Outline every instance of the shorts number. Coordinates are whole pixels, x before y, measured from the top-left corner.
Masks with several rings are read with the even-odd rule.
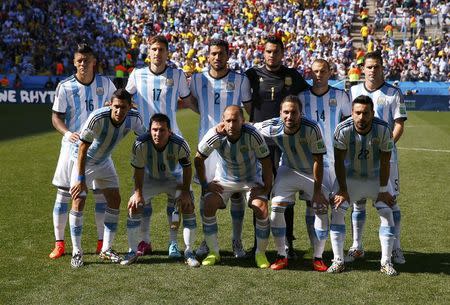
[[[214,104],[220,104],[220,94],[221,93],[218,92],[214,93]]]
[[[158,102],[161,94],[162,89],[153,89],[153,100],[157,102],[157,100]]]
[[[399,183],[398,179],[395,179],[394,181],[395,185],[394,190],[397,191],[399,190]]]
[[[165,172],[166,170],[166,165],[163,163],[159,164],[159,168],[158,166],[160,172]]]

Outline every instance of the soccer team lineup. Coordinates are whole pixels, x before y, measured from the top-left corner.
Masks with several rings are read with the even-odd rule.
[[[299,198],[306,211],[306,231],[312,250],[311,269],[318,272],[342,273],[348,265],[366,256],[362,242],[366,219],[366,209],[371,209],[379,215],[379,271],[388,276],[398,275],[395,265],[406,263],[401,246],[401,211],[397,199],[400,193],[397,144],[403,133],[407,114],[401,89],[384,81],[382,55],[377,51],[367,53],[362,64],[365,80],[346,91],[328,85],[331,74],[330,62],[318,58],[311,64],[312,84],[308,84],[297,70],[283,65],[284,47],[282,40],[274,36],[267,37],[264,46],[264,62],[241,74],[228,68],[229,46],[225,40],[210,39],[207,57],[208,68],[187,78],[182,70],[168,64],[169,42],[164,36],[152,36],[149,41],[149,65],[133,70],[123,88],[117,88],[110,79],[95,72],[96,58],[94,49],[86,43],[80,43],[72,50],[76,73],[61,81],[57,87],[52,109],[52,125],[62,136],[59,156],[53,180],[56,196],[53,212],[55,246],[49,255],[50,259],[61,259],[71,246],[70,266],[75,269],[84,267],[83,234],[83,214],[87,196],[95,200],[95,220],[98,238],[96,253],[99,259],[126,266],[137,263],[144,256],[152,254],[151,231],[152,199],[161,194],[167,195],[168,260],[183,260],[188,267],[212,268],[221,262],[217,211],[228,209],[232,232],[232,254],[237,259],[252,258],[256,268],[278,270],[289,269],[289,261],[297,257],[293,244],[294,205]],[[111,156],[116,146],[129,134],[136,139],[130,149],[134,188],[120,197],[119,178]],[[179,104],[199,115],[198,146],[194,147],[184,139],[176,120]],[[254,246],[246,252],[242,242],[244,212],[249,207],[253,213]],[[120,218],[126,225],[128,248],[122,256],[113,248]],[[333,255],[332,261],[326,261],[322,255],[329,239]],[[277,257],[271,262],[266,256],[272,238]],[[195,197],[191,186],[195,183],[201,187],[201,195]],[[352,244],[344,249],[346,232],[351,232]],[[351,228],[347,228],[345,217],[351,217]],[[127,211],[126,216],[119,212],[124,205]],[[184,243],[181,247],[178,243],[179,234]],[[70,240],[64,233],[69,226]]]

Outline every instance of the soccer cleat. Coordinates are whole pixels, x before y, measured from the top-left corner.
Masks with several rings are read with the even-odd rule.
[[[286,256],[277,255],[277,257],[274,263],[270,265],[270,268],[273,270],[281,270],[287,268],[288,264],[288,258],[284,257]]]
[[[328,273],[340,273],[344,271],[345,270],[345,266],[343,261],[341,260],[334,260],[333,259],[332,264],[327,270]]]
[[[55,243],[55,247],[49,255],[50,258],[52,259],[56,259],[64,255],[65,253],[65,242],[63,241],[58,241]]]
[[[103,260],[109,260],[114,263],[120,263],[122,259],[121,258],[118,253],[113,250],[111,248],[105,251],[101,251],[99,255],[99,258]]]
[[[212,266],[221,261],[219,260],[221,259],[219,254],[212,251],[210,251],[209,255],[202,261],[202,265],[205,266]]]
[[[208,255],[209,251],[209,249],[206,243],[206,241],[202,241],[202,242],[199,247],[196,251],[197,258],[198,257],[204,257]]]
[[[244,258],[246,255],[246,253],[243,247],[242,242],[241,240],[234,240],[233,239],[232,244],[233,251],[235,258]]]
[[[381,273],[385,274],[389,276],[394,276],[398,275],[398,273],[394,268],[392,263],[386,263],[381,265],[381,270],[380,268]]]
[[[313,261],[313,268],[314,270],[319,272],[323,272],[327,271],[328,268],[324,262],[322,258],[314,258]]]
[[[267,259],[266,254],[262,252],[257,252],[259,253],[255,253],[255,261],[258,268],[265,269],[270,267],[270,264],[268,260]]]
[[[82,254],[79,252],[72,256],[71,261],[71,267],[75,269],[80,267],[84,265]]]
[[[182,254],[180,252],[178,248],[178,246],[176,242],[172,241],[173,242],[170,242],[168,250],[168,257],[172,259],[177,259],[182,258]]]
[[[405,264],[406,262],[405,258],[403,254],[403,251],[399,248],[392,250],[392,259],[394,263],[399,264]]]
[[[103,246],[103,240],[99,240],[97,241],[96,254],[100,254],[101,250]]]
[[[138,257],[138,254],[136,252],[132,251],[131,251],[127,253],[122,261],[120,261],[120,264],[123,265],[129,265],[137,261]]]
[[[352,247],[351,247],[348,252],[344,259],[345,262],[348,263],[354,262],[355,260],[364,258],[365,254],[365,252],[362,248],[360,249]]]
[[[187,252],[186,251],[184,255],[185,261],[185,263],[190,267],[199,267],[200,265],[199,261],[196,258],[193,252],[191,251]]]
[[[150,255],[152,252],[152,248],[151,243],[146,243],[145,241],[141,241],[138,245],[137,250],[137,255],[139,256]]]

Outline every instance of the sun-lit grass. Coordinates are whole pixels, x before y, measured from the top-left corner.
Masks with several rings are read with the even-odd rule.
[[[60,136],[51,129],[49,107],[28,105],[0,105],[0,125],[2,132],[0,144],[0,304],[251,304],[449,304],[450,242],[449,234],[450,162],[450,113],[410,112],[404,135],[399,144],[400,150],[401,193],[400,202],[403,213],[403,244],[408,264],[398,267],[401,276],[389,278],[379,273],[378,217],[374,209],[368,206],[368,222],[364,240],[368,259],[348,268],[348,272],[338,275],[320,274],[310,270],[309,259],[290,263],[289,269],[278,272],[256,269],[253,260],[237,261],[231,257],[231,235],[229,210],[218,211],[220,243],[223,253],[223,262],[215,267],[190,269],[181,262],[172,262],[167,259],[167,245],[168,235],[164,195],[155,200],[152,222],[152,238],[155,254],[142,259],[135,265],[124,267],[100,262],[94,254],[96,235],[92,199],[87,203],[83,238],[86,266],[78,270],[71,270],[69,254],[55,262],[47,258],[53,244],[52,212],[55,194],[51,181],[59,150]],[[131,144],[133,140],[130,135],[118,148],[113,157],[120,177],[122,198],[126,201],[131,191],[131,167],[129,163]],[[198,116],[187,110],[178,113],[178,123],[194,153],[196,149]],[[304,222],[304,203],[298,202],[295,208],[295,245],[302,256],[308,248]],[[123,205],[115,247],[120,253],[127,251],[125,209]],[[244,244],[249,248],[253,241],[250,210],[246,210]],[[202,236],[200,219],[198,217],[197,246]],[[269,259],[275,258],[273,241],[269,245]],[[329,242],[324,256],[328,262],[331,258]],[[30,110],[25,121],[20,115],[25,109]],[[418,151],[411,148],[437,149],[442,151]],[[195,185],[194,190],[198,199],[199,189]],[[67,229],[66,238],[70,240]]]

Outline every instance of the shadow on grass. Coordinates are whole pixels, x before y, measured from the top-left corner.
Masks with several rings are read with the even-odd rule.
[[[51,114],[52,112],[50,104],[0,104],[0,130],[3,130],[0,134],[0,141],[8,140],[16,138],[28,136],[50,131],[54,130],[51,121]]]
[[[409,251],[405,251],[404,255],[407,262],[403,265],[394,264],[396,270],[400,273],[407,273],[418,274],[422,273],[441,274],[450,275],[450,253],[424,253]],[[378,270],[380,267],[380,262],[381,252],[366,252],[364,259],[350,264],[346,264],[346,271],[359,270]],[[331,254],[326,256],[331,258]]]

